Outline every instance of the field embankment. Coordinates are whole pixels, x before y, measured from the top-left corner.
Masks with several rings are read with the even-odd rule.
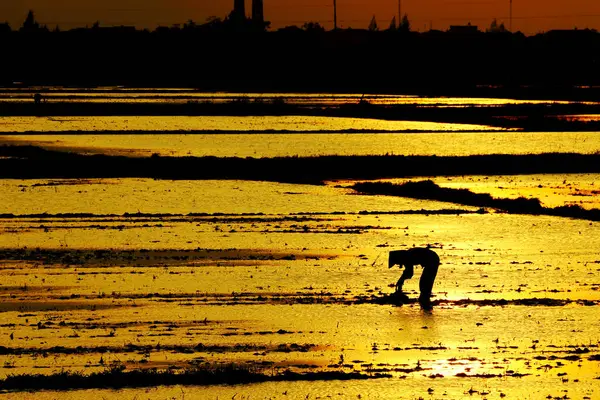
[[[600,221],[600,209],[586,210],[576,205],[561,206],[552,208],[542,206],[539,199],[521,197],[516,199],[496,198],[484,193],[475,193],[467,189],[461,189],[443,188],[429,180],[417,182],[408,182],[401,184],[395,184],[387,182],[365,182],[357,183],[352,187],[362,194],[374,194],[406,197],[424,200],[432,200],[455,203],[470,206],[494,208],[509,213],[515,214],[544,215],[575,218],[596,221]]]
[[[132,158],[123,156],[86,155],[46,150],[31,146],[1,146],[0,151],[0,179],[100,178],[124,178],[128,177],[162,179],[206,180],[220,179],[253,180],[317,184],[327,180],[356,179],[376,179],[400,177],[478,175],[512,175],[558,173],[600,173],[600,154],[587,155],[566,153],[515,155],[445,156],[343,156],[248,158],[230,157],[167,157],[157,156]]]

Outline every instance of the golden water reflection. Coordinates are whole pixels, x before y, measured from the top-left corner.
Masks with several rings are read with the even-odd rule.
[[[149,156],[154,153],[166,156],[262,157],[344,155],[390,155],[459,156],[497,154],[512,154],[569,153],[592,154],[600,152],[600,135],[595,132],[544,132],[536,133],[514,132],[491,132],[487,133],[430,133],[324,134],[297,133],[293,134],[180,134],[58,135],[0,135],[0,144],[10,144],[21,145],[30,144],[56,150],[131,156]]]
[[[105,131],[122,133],[130,131],[148,131],[159,132],[182,131],[210,131],[256,132],[281,131],[304,132],[330,132],[356,130],[395,132],[411,130],[428,131],[480,131],[499,130],[499,128],[481,125],[411,121],[393,121],[373,119],[342,117],[294,116],[144,116],[95,116],[91,117],[81,116],[72,116],[68,117],[0,117],[0,132],[13,133],[73,132],[78,133]]]

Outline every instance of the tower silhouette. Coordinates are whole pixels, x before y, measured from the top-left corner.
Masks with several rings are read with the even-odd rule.
[[[334,13],[334,30],[337,30],[337,4],[336,0],[333,1]]]
[[[245,1],[243,0],[234,0],[234,8],[232,13],[232,17],[237,20],[239,21],[245,19]]]
[[[252,22],[258,26],[264,25],[264,13],[263,0],[253,0],[252,5]]]

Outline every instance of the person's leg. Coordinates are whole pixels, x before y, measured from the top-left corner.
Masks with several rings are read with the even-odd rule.
[[[437,273],[439,264],[434,264],[432,265],[423,265],[423,272],[419,284],[420,290],[420,294],[419,301],[429,301],[432,293],[432,289]]]

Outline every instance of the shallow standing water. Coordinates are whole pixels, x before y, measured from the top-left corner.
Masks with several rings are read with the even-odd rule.
[[[361,196],[337,182],[319,186],[237,181],[159,181],[143,179],[86,180],[0,180],[0,315],[0,374],[104,371],[113,362],[129,370],[141,368],[184,368],[204,362],[241,362],[267,370],[387,372],[391,378],[362,381],[285,382],[248,385],[23,393],[4,394],[12,399],[93,398],[359,398],[563,398],[597,398],[600,392],[600,327],[597,316],[600,297],[600,237],[596,222],[550,217],[513,215],[444,203],[379,196]],[[498,150],[535,153],[554,146],[587,153],[598,151],[594,135],[502,133],[339,135],[280,135],[58,136],[40,137],[8,136],[8,140],[60,140],[49,147],[115,152],[254,156],[313,154],[351,150],[384,153],[434,154],[450,142],[463,154],[492,153]],[[544,175],[527,177],[462,177],[435,180],[440,184],[513,197],[521,195],[538,197],[550,207],[589,199],[588,207],[596,207],[596,175]],[[397,306],[376,302],[392,292],[401,270],[387,267],[388,251],[430,245],[443,261],[434,288],[435,309],[427,313],[414,303]],[[419,267],[414,278],[405,283],[410,298],[418,297]],[[494,137],[504,146],[491,146]]]
[[[146,156],[157,154],[164,156],[271,157],[342,155],[398,155],[461,156],[495,154],[511,154],[570,153],[593,154],[600,151],[600,133],[595,132],[529,133],[522,132],[456,133],[425,132],[421,133],[315,133],[299,132],[291,134],[253,133],[229,134],[143,134],[66,135],[62,134],[8,135],[0,136],[0,144],[24,145],[29,144],[55,150],[92,154],[97,153],[113,155]]]
[[[598,389],[599,363],[597,305],[583,305],[582,301],[599,301],[600,237],[595,223],[569,219],[498,214],[451,214],[473,209],[442,203],[377,196],[359,196],[342,187],[298,185],[238,181],[178,182],[129,179],[80,181],[1,181],[3,211],[14,215],[1,218],[0,248],[6,248],[1,266],[4,326],[0,327],[0,347],[39,349],[52,357],[40,357],[37,352],[0,355],[3,374],[103,370],[110,362],[121,362],[127,369],[184,367],[198,361],[260,363],[274,370],[391,372],[392,379],[306,383],[273,383],[228,387],[180,387],[117,391],[69,392],[60,396],[178,398],[223,398],[241,394],[255,399],[316,396],[397,398],[398,390],[412,399],[429,395],[461,399],[470,389],[474,398],[542,398],[548,396],[595,397]],[[387,268],[387,251],[415,246],[433,245],[443,261],[434,290],[439,305],[429,314],[414,304],[401,306],[366,304],[363,300],[388,294],[401,271]],[[34,394],[11,394],[11,398],[54,398],[52,391]],[[418,275],[405,285],[411,297],[418,295]],[[555,299],[558,305],[521,303],[535,298]],[[129,345],[153,346],[149,352],[130,352]],[[292,345],[303,349],[280,352],[277,347]],[[580,181],[574,176],[567,178],[576,185]],[[57,346],[74,349],[66,353]],[[454,209],[448,216],[439,212]],[[217,353],[210,346],[222,346]]]

